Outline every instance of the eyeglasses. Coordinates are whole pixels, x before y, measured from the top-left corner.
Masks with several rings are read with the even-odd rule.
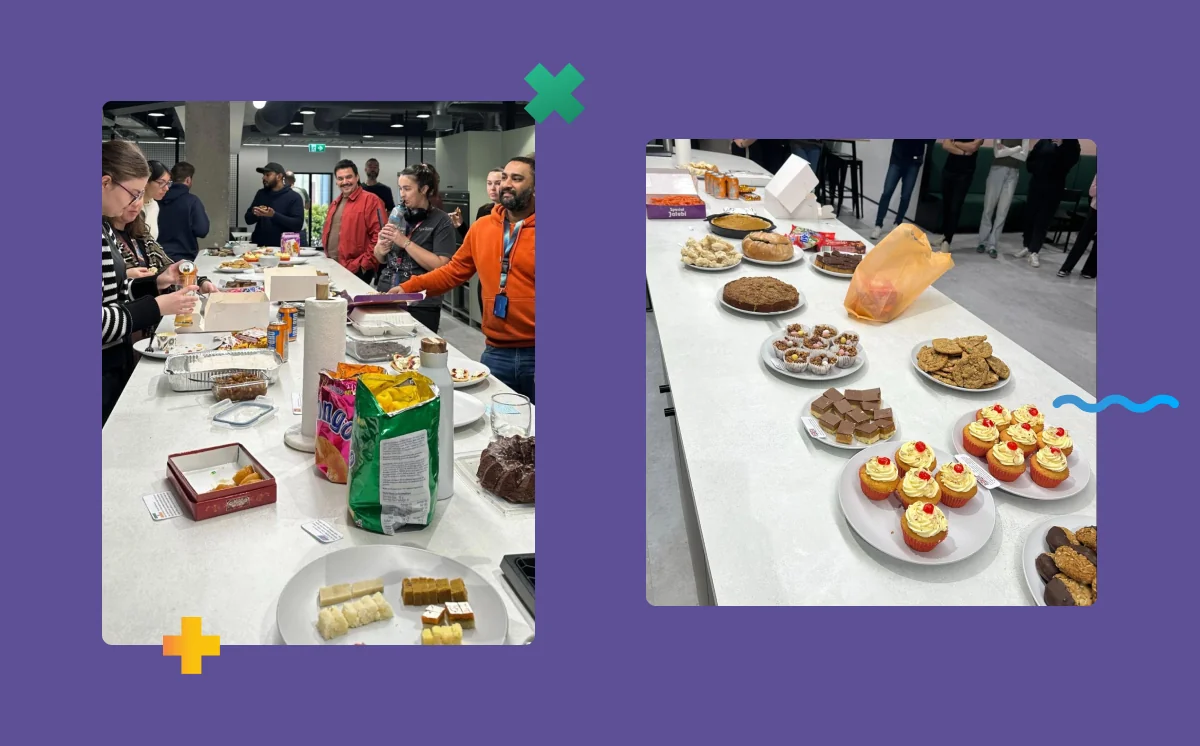
[[[172,182],[170,178],[154,180],[154,183],[158,185],[161,188],[169,187]]]
[[[136,193],[125,187],[114,179],[112,182],[132,196],[131,202],[126,207],[133,205],[136,202],[144,196],[144,190]]]

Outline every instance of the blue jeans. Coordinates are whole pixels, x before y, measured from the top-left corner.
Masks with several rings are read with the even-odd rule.
[[[890,163],[885,179],[885,183],[879,204],[875,226],[882,228],[886,214],[897,184],[902,182],[901,197],[896,219],[895,225],[901,224],[907,211],[912,194],[915,187],[921,163],[916,161],[909,163]]]
[[[535,347],[511,348],[503,348],[487,346],[480,359],[498,379],[516,392],[525,396],[534,404],[535,376]]]
[[[823,148],[819,145],[808,147],[796,145],[792,149],[792,153],[806,160],[810,165],[814,174],[820,177],[819,167]]]

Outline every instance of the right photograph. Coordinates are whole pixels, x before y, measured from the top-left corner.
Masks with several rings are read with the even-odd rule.
[[[646,146],[647,601],[653,605],[1089,606],[1097,603],[1097,427],[1088,403],[1096,398],[1097,155],[1095,141],[1083,139],[651,139]]]

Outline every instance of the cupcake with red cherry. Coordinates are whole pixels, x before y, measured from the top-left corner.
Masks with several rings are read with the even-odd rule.
[[[893,460],[885,456],[870,458],[859,470],[860,484],[863,492],[870,499],[876,501],[886,500],[896,489],[900,481],[900,474]]]
[[[1044,428],[1044,416],[1039,409],[1032,405],[1027,404],[1012,411],[1013,422],[1020,424],[1029,423],[1036,433],[1040,433]]]
[[[1040,449],[1030,461],[1030,475],[1034,482],[1040,486],[1053,489],[1057,487],[1070,476],[1066,456],[1060,448],[1048,446]]]
[[[1016,481],[1025,471],[1025,454],[1017,443],[1012,441],[998,443],[989,450],[987,456],[989,471],[996,479],[1006,482]]]
[[[995,422],[988,418],[984,417],[966,425],[963,429],[963,445],[965,450],[973,456],[984,457],[989,449],[999,441],[1000,434]]]
[[[899,470],[902,476],[910,469],[921,468],[931,471],[936,467],[936,458],[932,448],[929,448],[923,441],[907,441],[896,452],[895,457]]]
[[[1060,449],[1064,456],[1070,456],[1073,450],[1073,441],[1068,431],[1064,428],[1047,426],[1038,435],[1038,442],[1039,450],[1044,447],[1054,447]]]
[[[935,504],[939,503],[942,498],[941,490],[931,471],[921,468],[913,468],[906,472],[897,491],[897,495],[902,503],[906,508],[917,501]]]
[[[905,543],[915,551],[924,553],[931,551],[948,536],[948,520],[938,506],[932,503],[919,501],[911,504],[903,513],[900,520]]]
[[[976,420],[986,418],[992,420],[998,428],[1002,429],[1008,426],[1012,421],[1012,416],[1010,411],[998,403],[981,409],[976,414]]]
[[[1026,456],[1031,455],[1038,450],[1037,435],[1030,423],[1018,423],[1014,422],[1000,434],[1002,442],[1016,442]]]
[[[977,481],[975,475],[961,463],[947,463],[942,465],[935,478],[941,490],[941,505],[952,508],[960,508],[966,505],[977,493]]]

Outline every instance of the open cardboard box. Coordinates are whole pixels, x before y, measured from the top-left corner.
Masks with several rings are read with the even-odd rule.
[[[277,486],[274,477],[239,443],[219,446],[168,456],[168,478],[182,502],[196,521],[276,502]],[[235,473],[245,466],[253,466],[263,481],[211,492],[221,480],[231,480]]]
[[[672,196],[699,196],[693,179],[689,171],[677,169],[663,169],[649,168],[646,174],[646,198],[647,218],[652,219],[703,219],[707,216],[706,206],[701,199],[701,204],[680,206],[654,205],[650,203],[652,198]]]
[[[272,302],[304,301],[315,297],[318,274],[316,269],[305,266],[268,268],[264,272],[265,292],[268,299]]]
[[[207,332],[230,332],[253,328],[266,328],[271,321],[270,304],[263,293],[214,293],[208,298],[203,314],[202,331]]]

